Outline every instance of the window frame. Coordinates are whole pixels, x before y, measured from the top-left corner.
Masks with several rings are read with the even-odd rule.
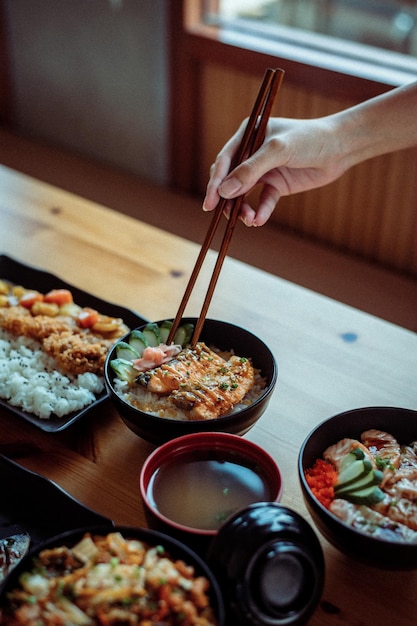
[[[195,21],[188,26],[195,32],[200,31],[203,36],[215,36],[221,41],[260,53],[264,52],[280,57],[306,64],[312,67],[317,66],[330,71],[336,71],[366,79],[380,81],[396,87],[417,77],[417,58],[401,53],[374,47],[306,30],[278,24],[257,23],[249,19],[237,17],[232,20],[220,19],[211,26],[217,30],[216,34],[203,28]]]
[[[199,133],[201,104],[199,100],[201,93],[200,85],[201,69],[208,63],[214,63],[254,75],[262,76],[266,67],[283,67],[286,72],[285,82],[302,88],[318,91],[325,96],[333,97],[350,102],[359,102],[378,95],[394,87],[417,78],[417,74],[403,71],[388,72],[386,67],[375,66],[372,73],[368,62],[366,68],[340,55],[331,59],[326,51],[312,59],[311,49],[300,45],[274,46],[260,38],[256,41],[221,28],[203,23],[203,0],[173,0],[169,5],[170,67],[170,162],[171,166],[170,181],[172,186],[191,193],[198,193],[198,189],[193,185],[196,175],[195,155],[199,153]],[[206,0],[215,7],[217,0]],[[181,100],[175,96],[181,92]]]

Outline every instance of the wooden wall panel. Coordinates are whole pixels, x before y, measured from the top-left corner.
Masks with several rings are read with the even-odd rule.
[[[323,188],[281,199],[272,219],[277,225],[285,227],[398,270],[417,275],[417,255],[415,242],[417,233],[417,149],[410,149],[370,160],[353,168],[337,181]],[[202,66],[201,73],[202,104],[200,137],[201,153],[197,159],[199,164],[197,176],[199,191],[204,192],[210,166],[220,148],[251,110],[260,82],[260,77],[213,63]],[[319,93],[296,86],[284,80],[273,114],[285,117],[305,118],[322,116],[350,106],[353,102],[323,96]]]
[[[8,45],[9,39],[9,33],[7,25],[6,7],[4,0],[0,0],[0,124],[9,124],[13,122],[13,89],[10,68],[10,58]]]

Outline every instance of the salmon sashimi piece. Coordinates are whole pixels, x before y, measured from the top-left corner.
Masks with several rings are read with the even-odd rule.
[[[391,435],[382,432],[376,439],[376,443],[384,442],[383,446],[379,448],[378,453],[385,456],[393,467],[390,471],[389,479],[383,481],[383,488],[385,492],[385,498],[372,508],[387,516],[390,520],[407,526],[417,532],[417,456],[413,444],[401,447]],[[368,441],[375,440],[375,431],[370,431],[371,435],[367,435]]]
[[[417,469],[417,449],[414,444],[409,444],[411,445],[401,447],[401,457],[400,470],[404,471],[408,469],[416,471]]]
[[[413,502],[417,502],[417,483],[416,476],[413,476],[411,479],[406,477],[401,477],[394,481],[387,483],[384,487],[385,491],[389,494],[395,499],[399,499],[404,498],[408,499]]]
[[[417,531],[417,505],[411,500],[406,497],[397,496],[393,496],[387,493],[382,501],[372,506],[373,510],[377,511],[391,520],[395,522],[403,524],[416,531]]]
[[[399,521],[394,521],[375,510],[366,506],[359,506],[342,499],[336,499],[330,504],[330,509],[333,514],[350,526],[362,532],[368,533],[374,537],[391,541],[403,541],[417,543],[417,532]]]
[[[171,395],[172,400],[177,407],[188,412],[191,419],[212,419],[226,413],[234,406],[240,402],[254,385],[255,377],[254,370],[249,360],[233,355],[227,360],[206,346],[203,342],[198,342],[194,349],[188,348],[182,351],[174,358],[158,367],[139,374],[136,381],[149,391],[161,395]]]
[[[387,463],[393,468],[397,468],[400,466],[401,448],[394,436],[388,433],[373,428],[362,433],[361,438],[362,443],[367,447],[374,458],[377,458]]]
[[[342,459],[353,450],[360,448],[364,452],[365,456],[373,462],[373,460],[369,450],[358,440],[349,438],[345,438],[334,444],[328,447],[323,454],[323,458],[327,461],[331,463],[339,470]]]
[[[384,480],[384,489],[392,495],[401,495],[401,497],[406,497],[413,501],[417,502],[417,456],[412,446],[401,446],[400,463],[398,469],[394,469],[386,480]]]

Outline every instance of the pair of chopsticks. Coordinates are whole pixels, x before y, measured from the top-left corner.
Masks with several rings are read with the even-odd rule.
[[[172,342],[181,320],[192,291],[218,226],[219,222],[227,203],[231,202],[232,206],[227,224],[216,262],[199,317],[195,327],[191,343],[192,348],[198,341],[222,266],[226,255],[237,220],[244,195],[232,200],[221,199],[216,208],[211,222],[175,318],[172,325],[167,341],[168,346]],[[229,171],[233,170],[236,166],[255,152],[263,144],[267,125],[275,99],[282,82],[284,71],[280,69],[267,69],[239,147],[234,157]]]

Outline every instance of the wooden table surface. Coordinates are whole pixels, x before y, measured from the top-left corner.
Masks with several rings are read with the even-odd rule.
[[[283,504],[297,511],[311,521],[304,506],[297,476],[297,455],[303,440],[315,425],[338,412],[362,406],[399,406],[417,410],[417,335],[227,257],[207,316],[241,325],[260,336],[271,348],[278,362],[279,380],[268,410],[246,437],[266,449],[280,465],[284,483]],[[199,249],[195,244],[0,166],[0,252],[50,272],[92,294],[132,309],[151,320],[174,316]],[[63,432],[48,434],[0,409],[0,451],[27,467],[53,480],[77,499],[120,524],[144,526],[145,522],[138,492],[138,478],[141,465],[153,447],[133,434],[122,422],[107,400],[90,414]],[[395,623],[399,626],[415,624],[417,619],[417,572],[388,572],[357,563],[330,546],[317,532],[325,551],[326,581],[322,601],[309,623],[315,626]],[[189,316],[198,314],[215,256],[211,252],[186,312]]]

